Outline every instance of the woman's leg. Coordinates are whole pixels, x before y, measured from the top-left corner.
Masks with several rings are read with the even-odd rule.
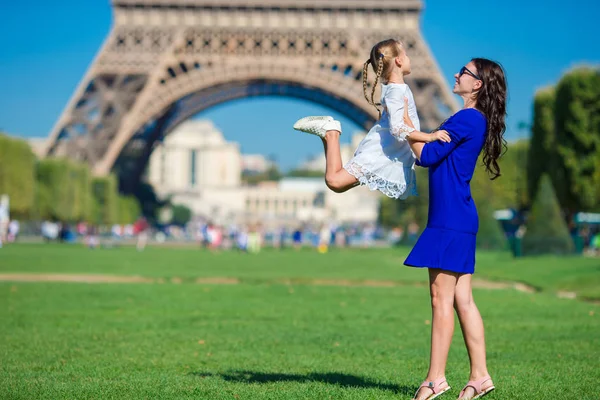
[[[454,309],[453,307],[457,274],[450,272],[437,269],[429,269],[430,289],[432,312],[431,345],[430,362],[429,370],[427,376],[426,381],[434,381],[445,376],[445,371],[448,354],[454,330]],[[419,400],[427,398],[432,393],[430,389],[426,388],[422,388],[415,399]]]
[[[341,133],[335,130],[330,130],[326,132],[323,142],[326,159],[326,168],[325,181],[327,186],[333,191],[337,193],[342,193],[358,185],[358,180],[352,175],[345,170],[342,166],[342,162],[339,137]]]
[[[468,274],[464,274],[459,276],[456,287],[455,294],[455,302],[454,302],[470,361],[470,376],[469,380],[477,381],[488,375],[486,360],[486,354],[483,322],[478,309],[473,299],[472,292],[471,281],[472,275]],[[462,399],[469,399],[474,396],[474,390],[468,387]],[[488,388],[494,384],[491,380],[482,384],[482,389]]]

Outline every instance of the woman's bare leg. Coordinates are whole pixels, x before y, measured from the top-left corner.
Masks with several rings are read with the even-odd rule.
[[[453,306],[454,300],[455,288],[457,281],[457,274],[450,272],[437,269],[429,269],[430,288],[432,312],[431,343],[430,364],[427,376],[426,381],[434,381],[445,376],[445,371],[448,354],[454,330],[454,311]],[[420,400],[428,397],[433,392],[427,388],[422,388],[418,393],[416,399]]]
[[[483,322],[478,309],[473,299],[471,283],[472,274],[465,274],[459,276],[456,286],[454,304],[459,320],[470,361],[470,380],[478,381],[488,375],[486,360],[486,353]],[[474,396],[474,391],[471,387],[466,389],[463,399],[469,399]],[[482,389],[488,388],[494,384],[491,380],[482,384]]]
[[[335,130],[330,130],[326,132],[323,142],[326,159],[326,168],[325,181],[327,186],[333,191],[337,193],[342,193],[358,185],[358,180],[343,168],[342,163],[339,137],[341,133]]]

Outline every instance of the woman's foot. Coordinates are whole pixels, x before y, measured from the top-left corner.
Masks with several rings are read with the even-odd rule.
[[[472,400],[479,399],[485,396],[495,389],[495,387],[489,375],[487,375],[480,379],[470,380],[460,393],[458,400]]]
[[[304,132],[318,136],[323,139],[325,139],[325,135],[327,131],[339,131],[341,135],[341,125],[339,121],[335,120],[330,116],[310,116],[299,119],[294,125],[293,128],[296,130]]]
[[[413,399],[414,400],[431,400],[436,398],[451,389],[446,381],[445,376],[436,380],[431,381],[427,380],[423,382],[417,391]]]

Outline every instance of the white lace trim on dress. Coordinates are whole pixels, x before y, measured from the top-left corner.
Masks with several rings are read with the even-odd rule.
[[[345,170],[358,179],[360,185],[366,186],[373,191],[378,190],[387,196],[391,198],[397,199],[404,196],[406,194],[416,195],[413,182],[392,182],[373,173],[354,161],[349,161],[344,167]],[[411,188],[410,193],[406,193],[408,185]]]

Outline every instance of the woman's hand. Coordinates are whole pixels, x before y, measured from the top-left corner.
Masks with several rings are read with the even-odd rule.
[[[408,99],[406,96],[404,99],[404,115],[403,119],[405,124],[410,127],[414,129],[416,129],[415,128],[409,116],[408,111]]]
[[[452,141],[447,131],[443,130],[439,130],[435,132],[434,132],[428,135],[432,138],[429,142],[432,142],[438,140],[448,143]]]

